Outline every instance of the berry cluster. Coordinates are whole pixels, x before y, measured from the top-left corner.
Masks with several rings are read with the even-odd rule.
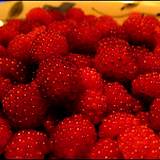
[[[106,15],[98,17],[91,15],[86,15],[80,8],[71,8],[66,13],[55,10],[48,10],[41,8],[34,8],[27,13],[26,18],[22,20],[18,19],[11,19],[4,26],[0,27],[0,101],[1,105],[0,112],[0,158],[13,159],[41,159],[64,158],[115,159],[160,159],[160,21],[153,16],[144,15],[140,13],[131,13],[121,26],[111,17]]]

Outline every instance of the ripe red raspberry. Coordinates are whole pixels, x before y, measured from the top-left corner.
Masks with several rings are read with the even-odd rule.
[[[76,107],[77,111],[87,116],[88,116],[89,119],[95,124],[99,123],[103,118],[107,112],[108,107],[109,107],[106,102],[106,98],[101,91],[87,90],[80,96],[79,102],[78,100]]]
[[[122,158],[122,154],[120,150],[119,151],[119,147],[117,141],[112,140],[108,138],[106,139],[102,139],[97,142],[92,148],[90,152],[88,157],[91,159],[120,159]]]
[[[84,18],[85,15],[82,9],[78,8],[73,8],[69,9],[66,13],[66,15],[65,15],[67,19],[72,19],[78,22],[81,22]]]
[[[103,90],[103,86],[104,82],[101,76],[96,70],[96,69],[88,67],[82,67],[84,68],[80,68],[77,72],[79,83],[81,87],[81,89],[82,91],[86,89],[99,90]]]
[[[140,75],[132,82],[132,88],[134,93],[140,96],[146,96],[155,97],[159,97],[160,95],[160,74],[157,72],[151,72],[153,73],[148,73]]]
[[[142,62],[144,57],[148,55],[150,55],[150,53],[148,49],[146,47],[142,46],[138,46],[130,45],[128,49],[131,55],[138,63],[139,64]]]
[[[153,102],[153,103],[150,108],[149,115],[150,124],[151,128],[153,128],[155,130],[160,131],[160,122],[159,124],[160,120],[160,98],[156,98]]]
[[[19,19],[9,19],[7,22],[7,26],[11,27],[9,28],[13,28],[17,31],[20,31],[21,26],[23,22],[23,20]]]
[[[139,112],[138,113],[136,116],[139,120],[140,119],[141,124],[145,125],[150,126],[150,120],[149,116],[150,118],[149,112],[141,112],[143,111]]]
[[[0,57],[7,57],[8,53],[7,55],[7,51],[6,48],[1,45],[0,46]]]
[[[148,44],[152,45],[154,39],[153,34],[156,27],[159,23],[158,19],[155,18],[157,17],[151,16],[145,16],[140,13],[132,13],[128,18],[125,22],[124,20],[123,26],[124,26],[126,31],[128,35],[130,40],[134,42],[146,42]]]
[[[47,108],[46,102],[42,99],[39,92],[36,84],[34,83],[30,84],[21,84],[14,87],[9,91],[7,95],[3,100],[3,108],[8,117],[11,121],[13,125],[14,126],[20,128],[31,128],[39,126],[44,119],[44,118]]]
[[[8,51],[9,55],[13,57],[17,60],[22,61],[26,63],[26,62],[28,63],[32,58],[32,56],[29,51],[30,51],[33,41],[40,33],[44,32],[45,28],[43,25],[42,27],[38,27],[31,32],[30,32],[27,34],[20,34],[17,36],[11,41],[10,42],[8,47]]]
[[[140,102],[130,95],[124,87],[124,86],[119,83],[115,82],[116,83],[109,83],[105,85],[105,94],[107,98],[107,103],[110,107],[108,108],[108,112],[118,112],[116,111],[121,112],[121,111],[128,112],[137,112],[141,110],[142,108],[141,104],[140,103]]]
[[[126,129],[120,136],[119,141],[119,146],[125,159],[156,159],[160,158],[159,155],[159,140],[158,136],[154,134],[153,130],[145,126],[134,126],[134,127]]]
[[[47,154],[48,152],[48,145],[47,147],[48,140],[47,135],[42,132],[41,132],[34,130],[22,130],[16,133],[15,133],[11,140],[7,146],[5,150],[5,158],[10,159],[43,159],[46,153]]]
[[[135,78],[137,74],[138,69],[136,64],[132,58],[128,51],[128,47],[129,47],[127,42],[123,40],[116,38],[105,38],[100,41],[97,48],[97,52],[95,58],[95,65],[98,71],[105,75],[105,76],[119,80],[131,80]]]
[[[160,56],[152,53],[148,54],[150,55],[146,55],[141,58],[144,58],[140,60],[138,65],[140,70],[140,73],[144,73],[155,72],[160,72]]]
[[[66,58],[70,61],[74,63],[78,68],[88,67],[92,67],[92,63],[91,58],[90,56],[83,55],[75,53],[71,53],[67,55]]]
[[[34,8],[32,9],[28,12],[26,16],[26,20],[33,22],[39,23],[39,24],[43,25],[47,25],[52,22],[52,17],[47,10],[46,10],[42,8]]]
[[[109,32],[118,26],[117,22],[110,16],[104,15],[106,16],[102,16],[98,17],[96,22],[95,25],[98,31],[99,29],[100,32],[102,37],[106,36],[106,34],[107,36]]]
[[[96,44],[100,38],[100,32],[96,29],[95,25],[93,25],[85,21],[82,22],[77,24],[71,32],[70,35],[69,39],[70,45],[70,47],[74,50],[79,50],[77,51],[82,52],[91,53],[95,51],[95,48]]]
[[[8,79],[6,79],[1,76],[0,77],[0,101],[2,101],[2,100],[9,91],[13,86],[11,83],[12,82]]]
[[[118,138],[121,133],[126,129],[130,127],[139,125],[141,124],[139,119],[132,115],[133,114],[123,113],[124,112],[118,113],[119,112],[111,114],[105,118],[99,128],[99,134],[100,138],[108,138],[106,137],[111,138]]]
[[[9,124],[7,120],[1,117],[0,118],[0,153],[1,155],[4,151],[5,147],[9,141],[12,135],[12,132],[10,128]]]
[[[42,92],[45,97],[47,96],[52,99],[59,102],[65,99],[73,99],[75,95],[75,92],[77,92],[77,84],[76,71],[77,69],[75,65],[66,59],[62,57],[53,56],[45,60],[40,63],[40,66],[37,72],[36,79],[37,82],[40,86]]]
[[[68,44],[66,38],[64,36],[50,30],[51,31],[46,31],[40,34],[33,42],[31,49],[31,54],[35,60],[40,61],[53,55],[66,55],[68,51]]]
[[[17,35],[20,33],[14,28],[9,26],[11,25],[9,25],[5,24],[4,26],[0,27],[0,36],[1,34],[0,39],[0,44],[2,44],[7,47],[8,43]]]
[[[85,157],[88,152],[90,148],[95,142],[96,138],[96,134],[95,129],[92,123],[87,119],[81,115],[76,115],[66,118],[61,122],[58,125],[55,129],[51,137],[51,150],[57,157],[62,158],[81,158]]]
[[[67,37],[67,39],[70,35],[70,33],[73,29],[76,24],[76,22],[72,20],[64,20],[62,21],[55,21],[48,25],[48,30],[49,30],[60,33],[61,34]]]
[[[63,12],[56,10],[48,10],[48,11],[52,18],[52,22],[55,21],[59,21],[64,20],[64,16]]]
[[[19,62],[14,59],[8,58],[0,58],[0,75],[1,75],[7,78],[11,78],[10,79],[18,81],[23,82],[26,80],[26,67],[21,63],[23,62]]]

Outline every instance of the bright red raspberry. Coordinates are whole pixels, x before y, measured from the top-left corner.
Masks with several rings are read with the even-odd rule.
[[[113,138],[118,138],[121,133],[126,129],[130,127],[139,125],[141,124],[139,119],[134,116],[134,115],[126,113],[121,112],[121,113],[118,112],[116,113],[111,114],[104,119],[99,128],[99,134],[100,138],[108,138],[106,137],[110,138],[115,139]]]
[[[88,152],[90,148],[95,142],[96,138],[96,134],[95,129],[92,123],[82,115],[76,115],[66,118],[58,124],[58,125],[55,129],[55,131],[51,137],[51,150],[57,157],[62,158],[83,158]]]

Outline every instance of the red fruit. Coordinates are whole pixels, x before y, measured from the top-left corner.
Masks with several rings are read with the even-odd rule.
[[[95,46],[98,41],[100,38],[100,32],[96,29],[95,25],[93,25],[85,21],[80,23],[78,23],[71,32],[70,35],[69,40],[71,48],[75,49],[79,51],[83,51],[84,52],[89,53],[95,50]]]
[[[152,127],[155,131],[156,130],[160,131],[160,122],[159,124],[160,120],[160,98],[156,98],[153,102],[153,103],[150,108],[149,115],[151,129]]]
[[[98,31],[99,29],[100,32],[102,37],[108,35],[109,32],[118,26],[117,22],[110,16],[104,15],[106,16],[100,16],[99,19],[98,17],[96,22],[95,25]]]
[[[122,154],[120,150],[119,149],[117,141],[112,140],[108,138],[109,139],[103,139],[98,141],[95,145],[96,146],[93,146],[89,154],[89,159],[120,159],[122,158]]]
[[[80,68],[77,72],[78,78],[81,88],[82,91],[86,89],[98,90],[102,90],[103,88],[103,84],[104,82],[101,76],[96,70],[96,69],[88,67],[82,67],[84,68]]]
[[[9,25],[5,24],[4,26],[0,27],[0,43],[4,45],[5,46],[7,46],[10,41],[17,35],[20,33],[14,28],[9,26],[11,25]]]
[[[1,101],[13,86],[10,81],[9,79],[6,79],[0,76],[0,101]]]
[[[65,98],[74,99],[75,95],[75,92],[77,92],[77,86],[76,71],[77,69],[75,65],[66,59],[62,57],[59,57],[53,56],[43,61],[42,61],[39,68],[37,72],[36,79],[37,82],[40,86],[42,92],[45,97],[48,96],[48,97],[54,99],[52,100],[61,101],[65,99]]]
[[[20,28],[23,22],[23,20],[19,19],[11,19],[7,21],[7,26],[11,27],[9,28],[13,28],[17,31],[20,31]]]
[[[145,126],[134,126],[134,127],[126,129],[120,136],[119,141],[119,146],[125,159],[158,159],[160,158],[158,154],[159,154],[159,140],[158,136],[154,134],[153,130]]]
[[[140,71],[142,73],[156,72],[160,72],[160,56],[152,53],[150,53],[150,54],[143,57],[142,58],[138,65],[139,65]]]
[[[32,59],[32,56],[29,51],[30,51],[33,41],[40,33],[44,32],[45,28],[43,25],[42,27],[38,27],[31,32],[30,32],[27,34],[20,34],[17,36],[11,41],[10,42],[8,48],[8,53],[17,60],[25,62],[27,62]]]
[[[139,119],[132,115],[133,114],[124,113],[120,113],[116,112],[118,113],[114,113],[110,115],[105,118],[100,126],[99,130],[99,134],[100,138],[113,138],[111,139],[119,137],[120,134],[126,129],[130,127],[139,125],[141,124]]]
[[[58,33],[50,31],[46,31],[42,33],[33,41],[33,43],[31,49],[31,53],[33,56],[35,60],[40,61],[53,55],[66,55],[68,51],[68,44],[66,38]]]
[[[96,138],[96,134],[95,129],[92,123],[87,119],[81,115],[76,115],[66,118],[61,122],[58,125],[55,129],[51,138],[51,150],[57,157],[62,158],[81,158],[85,156],[88,152],[90,148],[95,142]]]
[[[97,52],[95,58],[95,65],[98,71],[108,77],[120,80],[131,80],[135,78],[137,74],[138,69],[136,64],[129,53],[127,49],[128,48],[128,44],[126,41],[116,38],[105,38],[100,41],[97,48]]]
[[[38,23],[42,25],[47,25],[52,22],[52,17],[47,10],[46,10],[42,8],[34,8],[32,9],[28,12],[26,16],[26,20],[36,23]]]
[[[48,30],[55,32],[57,32],[67,37],[68,38],[69,37],[71,32],[76,24],[76,22],[72,20],[64,20],[62,21],[55,21],[48,25]]]
[[[44,126],[46,130],[49,134],[54,132],[55,124],[55,122],[51,116],[48,116],[46,120],[44,122]]]
[[[132,83],[132,88],[134,93],[141,96],[159,97],[160,95],[160,74],[156,72],[152,72],[152,73],[143,74],[138,76]]]
[[[146,125],[150,126],[148,125],[150,125],[150,121],[149,118],[150,120],[149,115],[150,117],[149,112],[138,112],[138,114],[136,116],[139,120],[140,118],[141,124]]]
[[[64,19],[64,14],[61,12],[57,10],[48,10],[48,11],[52,18],[52,22],[55,21],[60,21]]]
[[[128,49],[133,58],[137,61],[139,65],[140,65],[140,64],[143,60],[144,57],[148,55],[150,55],[150,53],[148,49],[146,47],[142,46],[138,46],[130,45]]]
[[[89,56],[78,54],[74,53],[70,53],[70,54],[66,56],[67,59],[72,62],[79,68],[87,67],[91,67],[92,65],[91,61],[91,57]]]
[[[49,153],[48,152],[48,148],[47,146],[48,140],[46,134],[43,133],[35,130],[22,130],[16,133],[15,133],[13,137],[7,146],[5,150],[5,158],[10,159],[44,159],[45,154]]]
[[[26,67],[21,63],[23,62],[19,62],[14,59],[6,58],[0,58],[0,75],[3,76],[7,78],[11,78],[12,80],[21,81],[19,82],[24,82],[26,78]]]
[[[0,118],[0,153],[1,155],[4,151],[5,147],[9,141],[12,135],[12,132],[10,128],[9,124],[7,120],[1,117]]]
[[[79,101],[78,102],[76,107],[77,111],[87,116],[88,116],[89,119],[95,124],[99,123],[103,118],[107,112],[108,111],[108,107],[109,107],[106,102],[106,98],[101,91],[86,90],[81,96]]]
[[[134,41],[141,42],[146,42],[152,44],[154,39],[153,34],[156,27],[159,23],[158,18],[157,20],[155,16],[148,16],[150,15],[145,16],[140,13],[132,13],[128,18],[126,21],[124,21],[123,25],[128,35],[130,40],[134,42]]]
[[[31,83],[33,84],[29,84],[23,85],[25,84],[18,85],[14,87],[9,91],[7,95],[3,100],[3,108],[8,117],[11,121],[13,124],[13,126],[21,128],[31,128],[36,127],[40,125],[44,119],[45,113],[47,109],[47,106],[44,100],[42,99],[35,83]]]
[[[114,82],[116,83],[109,83],[105,85],[105,95],[107,98],[107,103],[110,107],[108,108],[108,112],[118,112],[116,111],[120,112],[124,111],[125,112],[137,112],[141,110],[142,108],[141,104],[140,103],[140,102],[130,95],[124,87],[120,83]]]
[[[0,57],[6,57],[7,55],[7,53],[6,48],[1,45],[0,46]]]
[[[66,13],[66,18],[68,19],[72,19],[78,22],[82,21],[83,20],[85,15],[82,9],[78,8],[73,8],[69,9]]]

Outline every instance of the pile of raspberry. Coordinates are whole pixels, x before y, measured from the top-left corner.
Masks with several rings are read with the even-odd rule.
[[[110,16],[105,15],[101,16],[87,15],[79,8],[71,8],[66,13],[55,10],[47,10],[43,8],[34,8],[27,13],[25,19],[12,19],[0,28],[0,159],[45,159],[68,158],[77,159],[81,158],[94,159],[160,159],[160,22],[156,17],[139,13],[131,13],[121,26]]]

